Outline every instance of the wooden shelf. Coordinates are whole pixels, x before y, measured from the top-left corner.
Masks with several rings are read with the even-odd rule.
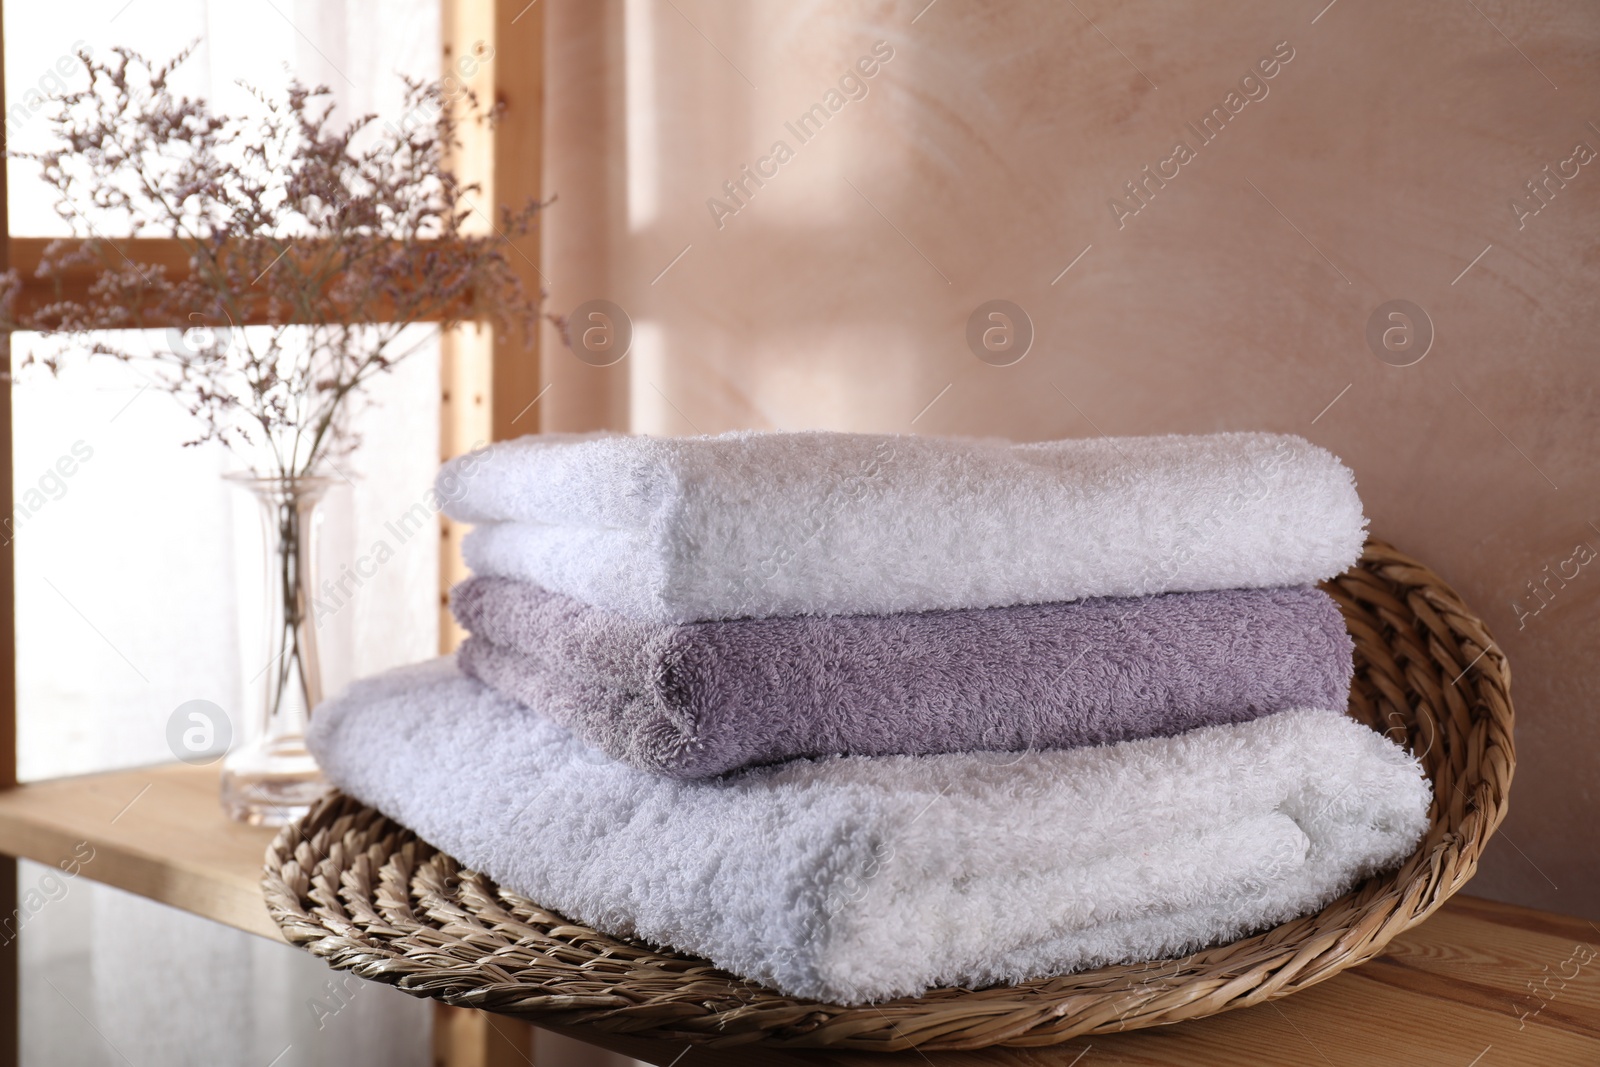
[[[94,848],[94,857],[82,866],[82,875],[254,934],[282,941],[265,907],[259,883],[265,852],[275,830],[238,825],[225,817],[219,803],[217,767],[201,768],[180,764],[27,784],[0,793],[0,852],[53,866],[70,859],[81,841]]]
[[[1009,1063],[1037,1067],[1099,1067],[1103,1064],[1262,1067],[1404,1063],[1445,1067],[1503,1067],[1524,1064],[1558,1067],[1600,1064],[1600,926],[1585,920],[1459,896],[1423,925],[1397,938],[1386,955],[1290,998],[1181,1025],[1080,1039],[1054,1048],[923,1054],[809,1052],[684,1050],[683,1044],[633,1040],[588,1030],[561,1029],[570,1036],[656,1064],[713,1067],[759,1063],[848,1067],[974,1067]],[[32,784],[0,792],[0,852],[54,865],[71,857],[81,841],[95,850],[82,875],[261,936],[282,940],[266,913],[258,883],[270,830],[240,826],[225,819],[218,804],[216,769],[177,765]]]

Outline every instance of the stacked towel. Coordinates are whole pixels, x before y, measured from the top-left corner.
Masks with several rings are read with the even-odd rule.
[[[521,438],[454,461],[441,472],[438,489],[451,518],[477,525],[462,548],[474,573],[515,577],[646,621],[673,622],[805,614],[840,615],[976,608],[1170,592],[1298,585],[1327,579],[1349,567],[1362,551],[1365,523],[1352,475],[1334,455],[1294,436],[1255,433],[1076,440],[1019,445],[994,440],[808,432],[748,433],[681,439],[549,435]]]
[[[680,777],[710,776],[749,765],[831,754],[927,754],[981,750],[1003,752],[1106,743],[1249,719],[1294,707],[1344,708],[1349,698],[1352,643],[1335,602],[1315,587],[1194,593],[974,610],[835,617],[801,616],[670,625],[638,621],[511,578],[477,577],[456,588],[452,607],[470,636],[458,655],[463,671],[567,727],[608,755],[638,767]]]
[[[1345,718],[1353,649],[1335,604],[1312,584],[1355,563],[1366,525],[1349,470],[1301,438],[1251,433],[1010,445],[1004,442],[802,432],[668,440],[607,436],[523,438],[446,465],[437,488],[452,518],[477,523],[464,548],[476,576],[457,589],[452,606],[470,634],[457,659],[363,683],[317,711],[310,742],[333,781],[504,884],[595,928],[691,952],[791,994],[860,1004],[947,984],[994,983],[1191,951],[1312,911],[1412,850],[1427,824],[1428,787],[1415,761],[1385,738]]]
[[[441,660],[370,679],[318,708],[311,725],[312,745],[331,780],[494,880],[595,929],[682,949],[793,995],[852,1003],[918,993],[933,985],[1010,982],[1107,963],[1183,954],[1320,908],[1365,875],[1403,859],[1426,827],[1427,786],[1409,757],[1384,737],[1333,711],[1294,710],[1252,722],[1113,746],[1026,753],[1004,762],[968,754],[799,761],[708,781],[675,781],[605,759],[558,726],[501,697]]]

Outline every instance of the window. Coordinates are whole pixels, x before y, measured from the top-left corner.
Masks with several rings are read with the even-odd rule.
[[[253,503],[219,477],[241,463],[216,446],[183,449],[194,427],[171,398],[119,363],[75,359],[59,379],[31,373],[12,389],[19,777],[28,780],[168,760],[165,720],[180,702],[202,697],[228,710],[243,708],[258,658],[249,610],[261,597],[259,526]],[[6,5],[8,144],[26,152],[52,143],[45,97],[88,84],[74,53],[85,49],[102,58],[120,44],[159,60],[194,47],[174,82],[177,91],[209,98],[221,109],[242,107],[246,82],[276,90],[291,75],[330,86],[343,113],[399,117],[401,76],[436,77],[441,38],[438,5],[429,2],[254,5],[160,0],[160,18],[120,2],[79,4],[81,18],[33,5]],[[357,561],[382,534],[383,523],[406,511],[430,483],[439,455],[439,346],[418,326],[421,351],[378,385],[357,426],[365,445],[342,470],[348,482],[331,493],[321,563],[328,574]],[[437,540],[413,538],[324,625],[329,690],[357,675],[433,654],[438,647],[435,604],[439,586]],[[22,237],[70,235],[31,163],[12,159],[8,174],[11,233]],[[13,362],[51,340],[19,334],[13,338]],[[86,218],[77,229],[115,238],[102,220]],[[166,344],[163,331],[148,331],[134,343]]]

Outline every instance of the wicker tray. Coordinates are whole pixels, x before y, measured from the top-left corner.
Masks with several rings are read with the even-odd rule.
[[[1381,542],[1370,541],[1359,565],[1326,586],[1345,614],[1356,648],[1356,676],[1349,713],[1416,751],[1435,785],[1430,830],[1418,850],[1397,871],[1367,881],[1319,913],[1182,959],[1106,968],[1014,986],[975,990],[948,988],[871,1007],[850,1008],[793,999],[720,971],[704,960],[659,951],[575,924],[467,869],[372,809],[336,793],[278,835],[267,853],[264,887],[269,910],[287,938],[339,968],[425,996],[556,1025],[583,1025],[637,1036],[721,1046],[754,1043],[881,1050],[1050,1045],[1081,1035],[1184,1021],[1294,993],[1379,954],[1393,937],[1424,919],[1472,876],[1486,842],[1505,814],[1514,761],[1508,665],[1482,624],[1432,571]]]

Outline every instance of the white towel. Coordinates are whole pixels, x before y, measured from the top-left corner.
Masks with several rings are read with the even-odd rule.
[[[658,777],[614,762],[439,660],[366,680],[316,710],[310,745],[332,782],[503,885],[596,929],[686,951],[789,994],[843,1003],[870,1002],[948,984],[971,986],[1028,979],[1109,963],[1176,956],[1308,913],[1410,853],[1426,828],[1430,789],[1415,760],[1389,740],[1337,712],[1306,710],[1106,747],[1033,753],[836,758],[794,762],[723,778],[689,782]]]
[[[747,432],[696,438],[546,435],[505,442],[454,460],[441,471],[437,489],[451,518],[480,525],[465,539],[464,554],[475,573],[523,578],[587,602],[660,623],[807,614],[873,614],[1310,583],[1340,574],[1360,556],[1366,525],[1351,473],[1334,455],[1295,436],[1256,433],[1073,440],[1018,445],[994,440],[856,434]]]

